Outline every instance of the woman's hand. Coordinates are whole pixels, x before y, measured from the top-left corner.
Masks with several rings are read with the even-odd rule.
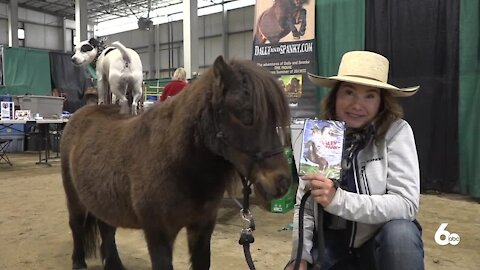
[[[299,270],[307,270],[307,261],[305,260],[301,260],[299,268]],[[295,261],[293,261],[289,263],[284,269],[285,270],[292,270],[294,269]]]
[[[302,180],[307,181],[306,187],[310,187],[311,193],[315,201],[324,207],[328,206],[333,199],[336,192],[336,188],[334,182],[328,178],[320,174],[309,174],[301,177]]]

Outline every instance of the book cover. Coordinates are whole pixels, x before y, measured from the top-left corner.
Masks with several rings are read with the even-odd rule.
[[[29,110],[16,110],[15,113],[15,120],[30,120],[31,118],[31,111]]]
[[[344,139],[346,127],[344,122],[328,120],[321,120],[307,119],[304,124],[304,128],[301,155],[299,166],[299,175],[302,175],[314,173],[320,173],[331,179],[340,179],[341,171],[341,165]]]

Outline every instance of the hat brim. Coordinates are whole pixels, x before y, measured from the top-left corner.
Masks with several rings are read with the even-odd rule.
[[[332,88],[339,82],[348,82],[387,90],[391,92],[393,96],[398,97],[407,97],[415,94],[418,90],[420,86],[416,86],[404,88],[399,88],[395,86],[385,83],[367,78],[362,77],[348,76],[340,76],[324,77],[309,73],[308,72],[308,76],[311,82],[312,82],[316,85],[325,87]]]

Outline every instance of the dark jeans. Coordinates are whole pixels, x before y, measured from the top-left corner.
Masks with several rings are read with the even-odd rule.
[[[325,231],[325,260],[321,268],[323,270],[329,270],[338,269],[347,270],[354,269],[369,270],[376,269],[381,270],[385,269],[392,270],[409,270],[424,269],[424,257],[423,242],[421,236],[421,228],[417,221],[399,220],[393,220],[388,222],[369,240],[360,247],[350,252],[348,246],[349,241],[348,234],[343,230],[329,230]]]

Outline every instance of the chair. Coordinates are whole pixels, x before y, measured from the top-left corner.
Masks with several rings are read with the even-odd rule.
[[[12,166],[12,164],[9,159],[6,150],[7,152],[8,147],[12,141],[12,139],[1,139],[0,137],[0,162],[3,160],[8,164],[11,166]]]

